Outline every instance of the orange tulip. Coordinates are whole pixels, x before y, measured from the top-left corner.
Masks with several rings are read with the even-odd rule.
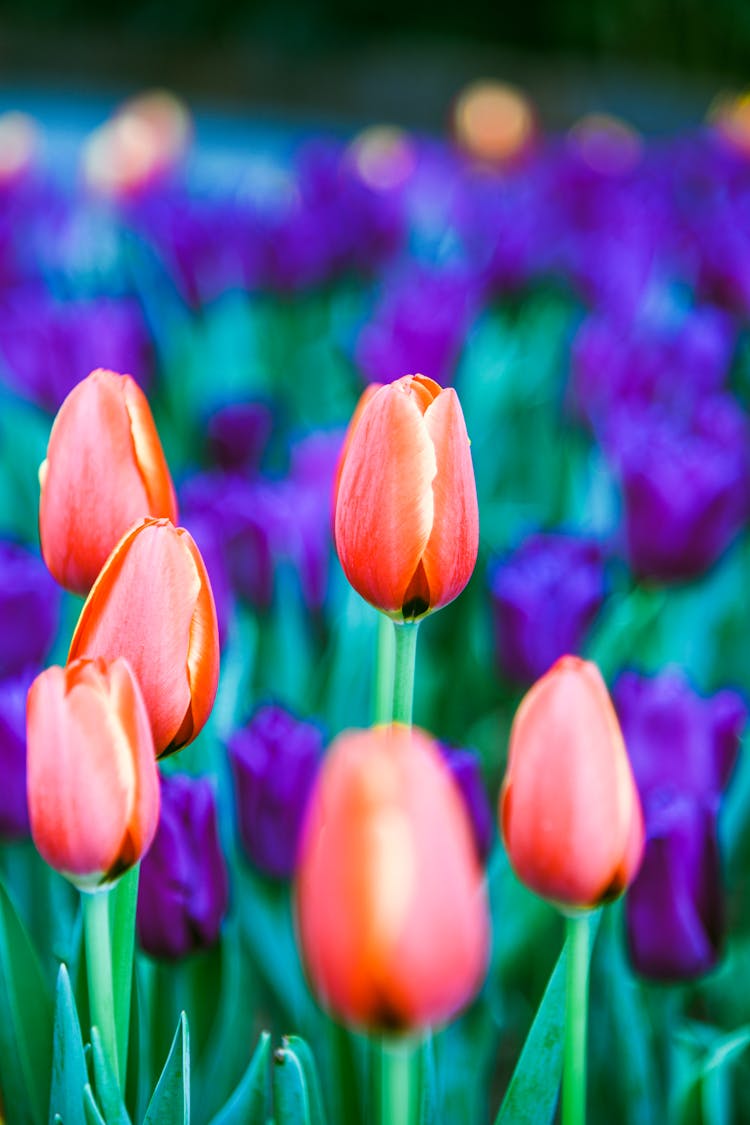
[[[365,599],[397,620],[417,618],[452,601],[466,585],[474,568],[478,546],[478,514],[476,492],[468,438],[458,397],[453,389],[443,389],[428,377],[413,375],[364,393],[368,398],[349,430],[337,481],[335,523],[335,546],[348,580]]]
[[[620,895],[636,875],[644,845],[644,827],[640,802],[619,724],[605,685],[596,665],[573,656],[563,656],[525,695],[515,717],[511,732],[508,765],[500,797],[501,830],[512,866],[521,880],[540,895],[566,907],[590,908]]]
[[[463,801],[435,745],[425,733],[397,726],[345,732],[331,747],[311,799],[301,845],[296,886],[296,903],[301,949],[311,983],[322,1002],[342,1020],[373,1029],[408,1030],[446,1021],[471,999],[481,983],[487,962],[489,925],[485,886]]]
[[[76,593],[86,594],[118,541],[133,524],[149,515],[177,520],[177,506],[172,482],[145,394],[130,376],[98,369],[78,384],[65,399],[55,419],[50,436],[47,457],[40,469],[40,537],[43,556],[52,575],[62,586]]]
[[[27,786],[32,839],[43,858],[83,890],[90,890],[117,877],[141,858],[151,844],[159,819],[159,783],[149,719],[138,685],[128,662],[81,659],[63,668],[54,666],[41,673],[30,686],[27,704],[28,771]]]
[[[199,551],[186,529],[176,528],[167,520],[146,519],[126,533],[110,556],[85,602],[71,643],[69,661],[85,656],[112,659],[122,655],[129,660],[141,688],[151,722],[157,756],[169,754],[195,739],[212,710],[218,682],[219,646],[216,612],[208,575]]]

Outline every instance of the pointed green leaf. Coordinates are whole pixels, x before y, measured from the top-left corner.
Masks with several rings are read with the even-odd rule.
[[[0,882],[0,1085],[7,1120],[15,1125],[39,1125],[46,1120],[52,1059],[53,1006],[37,955],[26,930],[2,882]]]
[[[275,1115],[276,1125],[312,1125],[311,1111],[304,1069],[301,1060],[294,1051],[282,1047],[274,1052],[273,1082]]]
[[[67,1125],[85,1125],[84,1090],[88,1080],[79,1020],[66,966],[62,963],[58,972],[53,1037],[53,1054],[49,1117],[50,1122],[54,1122],[55,1116],[59,1115]]]
[[[93,1027],[91,1031],[91,1040],[96,1090],[99,1102],[103,1110],[107,1125],[131,1125],[129,1116],[124,1106],[118,1082],[114,1075],[109,1061],[106,1056],[98,1028]]]
[[[294,1036],[284,1037],[282,1041],[282,1049],[295,1055],[301,1065],[304,1076],[309,1108],[311,1125],[325,1125],[326,1118],[319,1077],[315,1060],[311,1049],[308,1044],[302,1037]]]
[[[144,1118],[143,1125],[190,1125],[190,1066],[188,1026],[186,1015],[182,1012],[169,1054]]]
[[[90,1085],[87,1084],[84,1089],[84,1106],[86,1121],[86,1125],[107,1125],[95,1101]]]
[[[270,1033],[264,1030],[244,1074],[240,1082],[223,1108],[212,1119],[209,1125],[265,1125],[268,1107],[269,1079]]]

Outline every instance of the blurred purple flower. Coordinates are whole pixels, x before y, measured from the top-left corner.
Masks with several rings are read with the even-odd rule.
[[[262,402],[238,402],[223,407],[212,414],[207,423],[207,444],[209,457],[222,471],[252,474],[257,471],[272,428],[272,420],[270,408]]]
[[[0,839],[24,838],[30,834],[26,789],[26,699],[33,675],[26,674],[0,680],[0,771],[3,781],[0,791]]]
[[[356,361],[366,382],[390,382],[405,374],[420,373],[444,385],[451,382],[456,364],[479,306],[479,293],[476,279],[462,269],[429,269],[421,265],[413,264],[386,284],[371,319],[361,332],[356,347]]]
[[[307,804],[323,753],[323,734],[315,724],[299,720],[279,705],[265,705],[260,708],[245,727],[235,732],[227,745],[234,778],[239,832],[243,847],[248,857],[259,870],[274,878],[289,879],[294,872],[298,843]]]
[[[590,540],[559,533],[539,533],[528,538],[506,559],[499,562],[490,571],[489,582],[492,596],[498,658],[504,675],[519,682],[532,682],[544,673],[562,654],[579,652],[587,631],[600,607],[605,595],[604,568],[600,545]]]
[[[37,673],[54,640],[58,626],[60,599],[60,591],[39,556],[12,542],[0,540],[0,621],[2,625],[0,636],[0,679],[27,671]]]
[[[669,669],[653,679],[626,672],[617,680],[613,695],[641,797],[645,818],[647,842],[643,863],[626,899],[628,943],[633,966],[643,975],[666,980],[690,979],[708,971],[718,960],[724,935],[724,912],[721,869],[716,822],[722,795],[733,769],[748,712],[742,698],[733,691],[723,690],[708,698],[697,695],[680,672]]]
[[[137,920],[138,937],[142,948],[153,957],[179,959],[214,944],[218,939],[222,922],[228,907],[228,877],[226,863],[218,836],[216,803],[212,783],[206,778],[196,778],[185,775],[169,775],[161,778],[161,809],[159,825],[153,844],[142,862],[138,897]]]
[[[482,775],[479,755],[471,749],[455,748],[440,741],[439,748],[448,765],[462,795],[470,820],[477,853],[481,863],[485,864],[492,847],[494,819]]]
[[[6,377],[15,390],[51,412],[56,411],[69,391],[96,367],[103,367],[131,375],[143,386],[147,385],[151,367],[150,342],[139,306],[135,301],[125,298],[96,298],[58,302],[42,289],[29,285],[6,292],[0,299],[0,361]]]
[[[688,417],[665,413],[655,408],[614,412],[605,436],[605,447],[621,478],[628,559],[636,575],[664,582],[686,580],[700,575],[720,557],[747,519],[750,508],[750,423],[730,395],[716,395],[703,399]]]

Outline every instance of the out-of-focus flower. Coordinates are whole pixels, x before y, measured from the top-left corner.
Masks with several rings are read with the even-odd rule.
[[[619,896],[635,877],[644,847],[644,826],[639,798],[617,718],[605,685],[596,666],[573,656],[564,656],[529,690],[518,708],[511,731],[508,764],[500,798],[500,826],[511,863],[520,880],[542,896],[564,907],[587,909]]]
[[[152,363],[150,339],[138,304],[131,299],[102,297],[56,301],[42,288],[29,284],[6,291],[0,299],[0,352],[4,377],[18,393],[50,411],[56,411],[84,374],[102,366],[115,371],[130,371],[142,387],[147,385]]]
[[[578,653],[588,630],[604,599],[605,589],[604,569],[600,545],[588,539],[557,533],[531,535],[509,558],[498,563],[490,572],[489,583],[492,596],[498,658],[504,674],[514,681],[531,682],[546,672],[557,659],[567,653]]]
[[[688,418],[669,415],[655,409],[622,411],[614,415],[605,437],[606,448],[621,477],[628,559],[634,571],[640,576],[666,582],[691,579],[701,574],[718,559],[746,521],[750,507],[750,427],[743,412],[728,395],[716,395],[702,400]]]
[[[606,176],[618,176],[631,171],[637,166],[643,156],[643,142],[635,128],[626,121],[611,115],[599,113],[585,115],[573,125],[568,136],[568,143],[580,159],[594,171]]]
[[[23,675],[0,680],[0,774],[2,781],[0,792],[0,839],[15,839],[29,836],[30,830],[27,796],[26,745],[26,700],[30,682],[30,676]]]
[[[471,749],[453,747],[441,742],[438,746],[450,770],[462,796],[470,819],[475,845],[480,861],[485,864],[491,850],[493,835],[493,815],[482,776],[479,755]]]
[[[147,400],[131,377],[97,369],[78,384],[65,400],[52,427],[46,458],[40,469],[40,537],[44,560],[56,580],[68,590],[85,594],[90,589],[114,547],[131,526],[148,515],[177,520],[177,504],[171,478]]]
[[[33,165],[39,146],[39,131],[36,122],[29,115],[16,111],[11,111],[0,114],[0,191],[9,186],[15,185],[27,175]]]
[[[258,469],[271,429],[272,421],[270,408],[261,402],[243,402],[227,405],[212,414],[207,423],[207,446],[209,457],[222,471],[229,472],[254,473]]]
[[[461,797],[435,744],[422,732],[398,726],[346,732],[331,746],[313,794],[304,830],[296,884],[296,903],[302,954],[312,986],[320,999],[338,1018],[355,1025],[397,1031],[419,1029],[448,1020],[471,999],[481,983],[487,960],[489,925],[486,892],[467,814]]]
[[[413,619],[449,603],[463,590],[473,571],[478,549],[478,520],[477,497],[468,438],[458,397],[452,389],[443,390],[432,379],[416,375],[404,377],[372,393],[347,437],[336,489],[335,542],[341,564],[349,581],[366,600],[397,619]]]
[[[0,679],[30,670],[37,671],[53,642],[58,627],[60,593],[38,556],[11,541],[0,541]]]
[[[473,83],[461,92],[456,102],[453,113],[453,125],[456,141],[471,157],[482,162],[506,164],[520,160],[527,155],[536,138],[537,128],[533,107],[523,92],[511,85],[492,80],[480,80]]]
[[[746,158],[750,157],[750,92],[746,91],[740,94],[723,94],[717,97],[709,109],[708,117],[711,127],[726,145]]]
[[[267,705],[260,708],[246,726],[234,733],[228,744],[229,757],[234,777],[239,831],[244,850],[257,869],[274,878],[287,879],[293,876],[304,815],[323,753],[323,737],[320,729],[312,723],[299,720],[279,705]]]
[[[218,939],[222,922],[228,908],[229,886],[227,869],[218,834],[216,802],[212,784],[207,778],[197,778],[184,775],[173,775],[161,778],[161,813],[153,843],[142,863],[138,893],[137,930],[140,943],[145,952],[155,957],[176,960],[213,945]]]
[[[192,131],[189,113],[184,104],[168,91],[156,90],[136,97],[123,104],[110,119],[91,134],[86,143],[83,154],[83,172],[86,183],[94,191],[106,196],[126,199],[160,183],[178,167],[188,148]]]
[[[218,685],[219,645],[215,606],[206,567],[190,534],[166,520],[146,519],[128,532],[113,551],[90,592],[74,632],[68,660],[84,657],[127,658],[138,680],[150,718],[157,756],[163,756],[189,744],[198,734],[210,715]]]
[[[330,517],[331,498],[342,442],[341,430],[313,432],[292,447],[290,471],[282,486],[282,493],[286,502],[284,524],[284,550],[297,570],[303,596],[309,608],[318,610],[325,599],[331,554]]]
[[[135,677],[126,660],[81,660],[47,669],[36,678],[29,691],[27,709],[28,765],[28,803],[33,841],[44,859],[83,890],[93,890],[102,884],[113,880],[143,857],[155,833],[159,814],[159,785],[149,718]]]
[[[469,329],[479,309],[479,294],[476,282],[465,270],[456,268],[436,270],[414,265],[395,277],[385,288],[370,320],[362,330],[356,346],[356,362],[367,382],[390,382],[399,372],[418,371],[442,384],[450,382]]]
[[[628,945],[633,966],[645,976],[671,980],[688,979],[706,973],[717,961],[723,941],[725,925],[721,865],[716,825],[722,793],[731,775],[748,711],[739,694],[725,689],[706,699],[695,692],[680,671],[668,670],[651,679],[627,672],[618,679],[613,694],[642,800],[646,827],[646,847],[643,864],[626,898]]]

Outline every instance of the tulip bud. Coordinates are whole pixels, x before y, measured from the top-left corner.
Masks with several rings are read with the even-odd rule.
[[[40,469],[40,541],[45,562],[56,580],[68,590],[86,595],[113,549],[130,526],[147,516],[177,519],[177,506],[171,479],[147,400],[131,377],[100,369],[93,372],[70,392],[58,412],[50,435],[47,456]]]
[[[208,778],[195,778],[185,775],[172,775],[161,780],[161,813],[154,841],[141,866],[137,913],[137,929],[142,948],[152,956],[170,959],[181,959],[198,950],[208,948],[217,941],[228,904],[228,873],[218,834],[215,796]]]
[[[125,655],[136,673],[149,715],[158,757],[182,748],[197,736],[211,712],[218,684],[219,644],[215,605],[205,565],[191,536],[182,528],[176,528],[167,520],[146,519],[126,534],[109,557],[85,603],[72,640],[68,660],[85,656],[111,659]]]
[[[301,949],[311,983],[320,1000],[342,1020],[373,1029],[410,1030],[448,1020],[471,999],[481,983],[487,961],[489,924],[485,885],[462,798],[435,744],[422,732],[397,726],[346,732],[333,743],[314,789],[302,838],[296,888],[296,901]]]
[[[458,396],[421,374],[402,378],[371,393],[354,428],[348,434],[336,486],[335,539],[337,551],[348,580],[365,599],[397,620],[417,618],[452,601],[464,588],[474,568],[478,546],[478,507],[468,438]]]
[[[323,736],[319,728],[312,723],[300,721],[280,706],[270,705],[260,708],[247,726],[235,732],[229,742],[228,749],[235,785],[239,831],[244,850],[256,867],[273,878],[291,878],[294,872],[300,835],[306,807],[322,756]]]
[[[147,850],[156,830],[159,814],[159,783],[149,719],[135,676],[126,660],[81,659],[62,667],[54,666],[41,673],[32,683],[27,700],[28,802],[33,841],[45,860],[83,890],[91,890],[116,878],[139,860]]]
[[[573,656],[564,656],[527,692],[516,714],[511,731],[508,764],[500,798],[501,829],[512,866],[520,879],[537,893],[565,907],[588,909],[620,895],[636,875],[644,845],[644,827],[639,798],[617,718],[597,666]]]

